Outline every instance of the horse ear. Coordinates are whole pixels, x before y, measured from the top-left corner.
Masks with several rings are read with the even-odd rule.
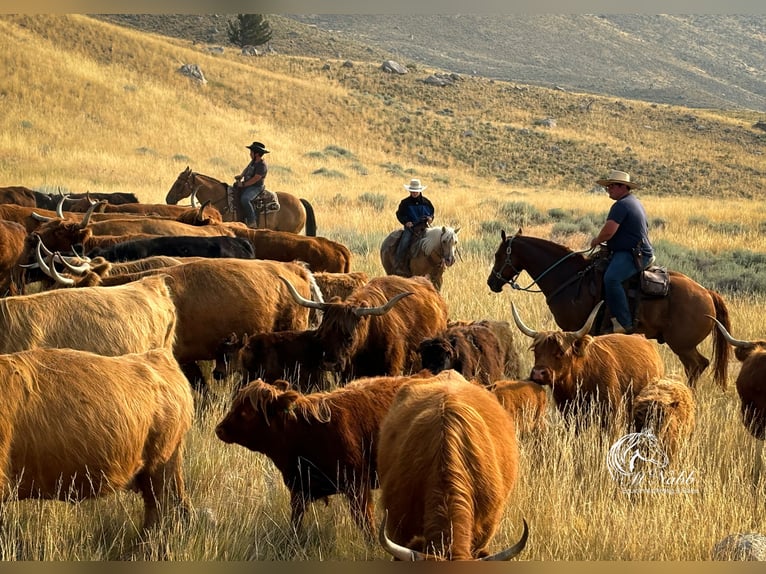
[[[517,233],[517,237],[519,235],[522,235],[522,228],[520,227]]]
[[[459,233],[459,232],[461,228],[462,227],[457,227],[454,231],[455,234]]]
[[[507,239],[505,230],[501,230],[501,239],[504,243],[506,240]]]

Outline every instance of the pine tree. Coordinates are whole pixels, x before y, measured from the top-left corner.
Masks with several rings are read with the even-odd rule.
[[[228,22],[228,36],[230,41],[234,44],[243,47],[248,45],[257,46],[265,44],[271,40],[272,36],[272,31],[268,22],[262,14],[238,14],[236,20],[232,20]]]

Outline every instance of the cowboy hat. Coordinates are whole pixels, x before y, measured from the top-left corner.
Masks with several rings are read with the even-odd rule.
[[[609,174],[607,178],[597,180],[597,184],[605,187],[612,183],[624,184],[630,189],[634,189],[640,186],[636,183],[631,181],[630,175],[624,171],[612,170]]]
[[[246,147],[251,150],[262,155],[268,153],[269,153],[269,151],[265,149],[265,147],[263,143],[259,142],[254,142],[247,146]]]
[[[404,184],[404,188],[411,192],[421,192],[428,187],[426,186],[422,186],[419,179],[411,179],[409,186]]]

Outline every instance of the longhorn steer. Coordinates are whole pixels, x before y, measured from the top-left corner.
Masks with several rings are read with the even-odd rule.
[[[185,495],[182,457],[185,435],[191,427],[194,407],[189,384],[168,349],[157,349],[141,353],[111,357],[70,349],[37,349],[0,356],[0,379],[3,383],[3,408],[0,417],[0,435],[3,439],[0,454],[0,496],[4,504],[10,498],[40,498],[72,501],[107,495],[117,490],[132,489],[141,492],[144,503],[144,529],[156,525],[162,513],[177,506],[188,515],[189,505]]]
[[[533,339],[531,347],[534,353],[535,364],[529,377],[532,381],[552,387],[554,399],[559,410],[569,422],[577,421],[577,428],[583,428],[590,420],[591,409],[601,418],[602,426],[607,427],[612,422],[617,422],[617,416],[623,408],[629,410],[635,396],[647,385],[659,380],[664,375],[664,366],[655,344],[641,336],[635,335],[615,334],[593,337],[588,334],[602,302],[593,309],[584,326],[576,332],[546,331],[537,332],[526,326],[519,317],[516,308],[512,303],[512,313],[517,326],[523,333]],[[625,424],[629,419],[621,418],[620,423]]]
[[[215,428],[217,438],[226,443],[235,443],[268,456],[280,472],[291,496],[291,525],[296,530],[300,528],[306,505],[311,501],[342,493],[350,502],[352,515],[358,526],[369,534],[374,533],[374,513],[370,490],[377,487],[376,470],[379,425],[400,386],[410,380],[431,374],[423,373],[410,377],[380,377],[360,379],[329,392],[321,392],[304,395],[292,389],[282,380],[277,387],[256,379],[237,392],[228,411]],[[440,377],[460,376],[449,371]]]
[[[748,432],[759,442],[759,448],[755,458],[755,465],[753,469],[753,478],[758,481],[762,468],[762,452],[766,438],[766,395],[764,383],[766,376],[766,340],[743,340],[734,338],[720,321],[711,317],[726,340],[734,349],[735,357],[742,363],[735,385],[740,401],[740,410],[743,423]]]
[[[381,542],[386,550],[399,560],[424,560],[433,559],[466,560],[480,558],[506,561],[524,549],[527,537],[526,520],[521,540],[510,548],[490,557],[487,548],[501,520],[508,499],[517,482],[519,458],[514,421],[490,392],[482,387],[455,380],[417,380],[402,386],[382,422],[378,446],[378,470],[381,491],[380,504],[386,514],[380,528]],[[387,522],[391,526],[387,537],[386,532]]]
[[[340,372],[344,380],[360,376],[397,375],[412,369],[418,362],[417,347],[422,339],[434,336],[445,329],[448,313],[447,304],[428,279],[421,277],[404,278],[396,276],[375,277],[365,285],[357,289],[344,301],[337,299],[322,303],[308,301],[295,291],[287,280],[283,279],[297,303],[322,311],[324,316],[317,330],[317,338],[324,354],[322,367],[326,370]]]
[[[85,254],[89,257],[102,257],[110,261],[133,261],[151,256],[188,257],[230,258],[253,259],[255,255],[252,245],[249,241],[237,237],[219,236],[204,237],[192,236],[152,236],[150,237],[122,241],[107,247],[99,247],[92,249]]]

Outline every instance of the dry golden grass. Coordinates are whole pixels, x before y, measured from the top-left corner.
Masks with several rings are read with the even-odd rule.
[[[422,179],[437,207],[437,223],[461,227],[461,260],[446,272],[443,293],[454,319],[509,319],[511,300],[519,306],[527,323],[541,329],[556,328],[541,294],[505,290],[502,294],[491,294],[485,283],[500,234],[483,232],[482,223],[498,219],[498,207],[519,200],[545,211],[556,208],[604,214],[611,204],[606,196],[588,193],[594,179],[612,168],[643,166],[641,179],[652,183],[640,194],[650,214],[667,222],[652,237],[711,252],[739,247],[762,251],[764,240],[758,233],[731,236],[689,222],[690,218],[742,223],[756,230],[764,218],[763,208],[743,196],[763,191],[762,156],[754,155],[746,114],[693,111],[697,122],[712,126],[708,132],[689,128],[691,111],[466,78],[458,90],[433,90],[413,78],[382,75],[375,64],[359,62],[350,70],[315,59],[273,56],[248,60],[231,52],[216,56],[188,43],[143,34],[79,16],[0,16],[0,65],[5,73],[0,94],[0,169],[6,184],[49,190],[134,191],[144,202],[162,202],[176,175],[186,167],[229,181],[248,161],[245,145],[256,139],[268,145],[271,189],[289,191],[310,200],[316,209],[320,234],[347,244],[354,252],[353,268],[374,276],[383,273],[377,252],[384,236],[397,226],[393,213],[411,176]],[[609,440],[592,432],[575,438],[551,414],[552,428],[523,442],[521,477],[492,548],[499,548],[518,538],[522,516],[530,522],[531,534],[524,560],[704,560],[715,542],[730,533],[765,529],[764,484],[753,485],[750,475],[755,443],[741,426],[733,383],[725,393],[714,387],[707,373],[697,391],[697,427],[676,468],[694,475],[694,491],[627,496],[611,479],[604,462]],[[386,557],[354,527],[343,499],[313,506],[301,538],[289,531],[288,495],[277,472],[265,457],[219,442],[212,431],[226,408],[227,388],[224,384],[209,407],[200,410],[189,441],[185,465],[190,497],[197,508],[209,508],[187,527],[169,524],[142,543],[136,531],[142,511],[136,495],[123,493],[101,500],[75,505],[31,501],[7,505],[6,535],[0,539],[0,559],[45,560],[166,559],[181,560],[368,560]],[[728,296],[734,335],[742,339],[766,336],[763,298]],[[515,183],[498,184],[498,173],[489,167],[488,149],[501,149],[491,160],[505,162],[510,176],[519,165],[528,172]],[[182,63],[199,63],[209,80],[203,87],[175,72]],[[699,162],[715,165],[721,200],[694,166]],[[536,117],[557,115],[561,131],[549,133],[530,124]],[[669,374],[682,375],[678,360],[664,346],[661,351]],[[516,342],[526,372],[532,360],[521,334]],[[585,249],[590,237],[573,235],[567,241],[573,249]],[[550,146],[562,146],[569,161],[563,170]],[[525,233],[547,237],[550,225],[524,228]],[[691,182],[708,195],[700,198],[681,188]],[[365,193],[382,198],[382,208],[361,199]],[[587,114],[579,106],[590,98],[596,102]],[[506,231],[515,232],[520,223],[507,220]],[[472,138],[460,135],[468,128],[476,130]],[[731,384],[739,366],[732,360]],[[452,118],[437,112],[452,108]],[[707,341],[701,351],[711,356]]]

